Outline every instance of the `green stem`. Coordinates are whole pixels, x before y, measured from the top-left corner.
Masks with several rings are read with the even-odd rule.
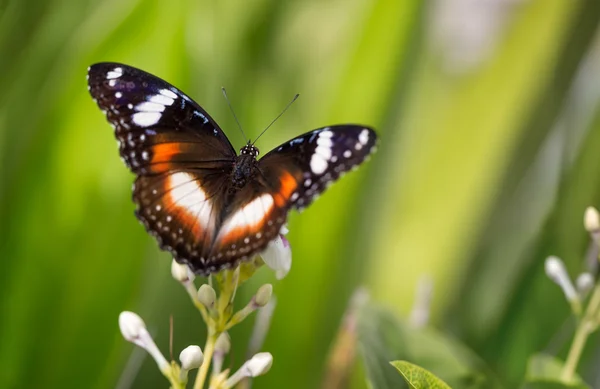
[[[570,349],[561,374],[561,380],[566,383],[572,382],[584,348],[588,337],[597,328],[598,313],[600,306],[600,283],[594,289],[592,296],[586,309],[583,317],[578,326]]]
[[[171,385],[171,389],[185,389],[187,378],[183,382],[180,373],[181,371],[179,367],[175,362],[171,362],[171,363],[168,369],[160,370],[166,378],[167,378]]]
[[[204,360],[198,372],[194,385],[193,389],[203,389],[204,385],[207,375],[209,367],[211,363],[216,341],[220,334],[213,331],[209,330],[209,336],[208,336],[204,351]]]

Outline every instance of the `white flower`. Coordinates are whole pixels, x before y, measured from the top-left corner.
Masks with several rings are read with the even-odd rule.
[[[240,369],[232,375],[230,377],[224,384],[224,388],[230,388],[234,386],[244,378],[251,377],[256,377],[267,373],[271,367],[273,362],[273,358],[271,354],[267,352],[262,352],[254,355],[251,359],[244,363]]]
[[[560,286],[563,291],[567,300],[570,302],[578,300],[578,295],[564,265],[563,261],[559,258],[555,256],[551,256],[546,259],[545,264],[545,270],[548,277],[558,285]]]
[[[161,371],[166,372],[170,370],[170,365],[166,360],[158,348],[147,330],[144,322],[137,314],[128,311],[120,312],[119,319],[119,327],[124,338],[128,341],[146,350],[153,358]]]
[[[584,216],[584,225],[587,231],[591,233],[595,232],[600,230],[600,216],[596,208],[590,206],[586,208]]]
[[[198,300],[207,308],[211,310],[214,306],[216,301],[216,292],[211,286],[207,284],[203,284],[199,289],[197,295]]]
[[[272,296],[273,288],[271,284],[265,284],[260,287],[257,292],[253,299],[254,304],[258,307],[263,307],[267,305],[270,300]]]
[[[593,287],[595,282],[594,278],[592,274],[587,272],[584,272],[579,275],[576,280],[576,288],[580,295],[584,298],[589,292]]]
[[[287,233],[287,228],[283,226],[280,234],[268,244],[267,248],[263,251],[261,255],[265,264],[275,271],[277,280],[285,277],[290,270],[292,259],[291,247],[288,241],[283,234]]]
[[[178,281],[182,283],[193,281],[195,277],[194,273],[190,270],[188,266],[177,262],[173,258],[171,266],[171,273],[173,278]]]
[[[181,352],[179,356],[181,363],[181,368],[186,371],[189,370],[199,368],[203,361],[203,355],[202,351],[200,347],[196,345],[192,345],[187,347]]]
[[[271,354],[267,352],[262,352],[254,355],[245,365],[246,368],[250,377],[256,377],[264,374],[268,372],[271,367],[273,362],[273,358]]]

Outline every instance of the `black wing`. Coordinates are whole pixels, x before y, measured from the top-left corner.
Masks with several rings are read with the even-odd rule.
[[[88,85],[90,93],[99,106],[106,114],[109,121],[115,128],[115,134],[119,144],[121,157],[130,169],[136,174],[154,174],[176,169],[219,166],[223,162],[231,162],[236,156],[236,152],[225,135],[213,119],[200,106],[179,90],[165,81],[141,70],[126,65],[115,63],[97,63],[88,69]]]
[[[188,263],[195,272],[207,273],[206,260],[217,232],[217,222],[222,210],[229,178],[236,154],[230,142],[216,123],[200,106],[176,88],[159,78],[138,69],[118,63],[100,63],[89,67],[88,82],[90,93],[115,129],[121,156],[128,167],[138,175],[134,185],[133,199],[137,206],[136,214],[152,235],[156,237],[162,249],[169,250],[178,261]]]
[[[302,209],[308,205],[332,183],[348,171],[356,168],[375,150],[377,141],[376,133],[371,128],[358,125],[336,125],[315,130],[302,135],[287,142],[276,148],[264,156],[259,162],[259,168],[263,176],[271,186],[274,193],[286,207],[293,207],[297,209]]]

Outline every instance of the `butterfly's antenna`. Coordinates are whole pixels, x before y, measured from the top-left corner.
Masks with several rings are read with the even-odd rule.
[[[278,120],[287,110],[291,105],[299,96],[299,94],[296,94],[293,99],[292,99],[278,116],[262,131],[254,141],[252,144],[255,144],[258,139]]]
[[[222,87],[222,91],[225,98],[232,113],[241,132],[247,143],[248,141],[248,139],[243,131],[239,121],[228,98],[226,91],[224,87]]]

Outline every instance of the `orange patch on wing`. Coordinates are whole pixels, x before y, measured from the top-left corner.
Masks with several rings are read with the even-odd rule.
[[[275,202],[278,207],[283,207],[297,187],[297,182],[295,178],[287,171],[283,171],[280,180],[280,187],[279,192],[275,194]]]
[[[174,156],[181,153],[183,151],[180,143],[161,143],[156,145],[152,147],[152,158],[151,163],[167,162],[171,161]]]

